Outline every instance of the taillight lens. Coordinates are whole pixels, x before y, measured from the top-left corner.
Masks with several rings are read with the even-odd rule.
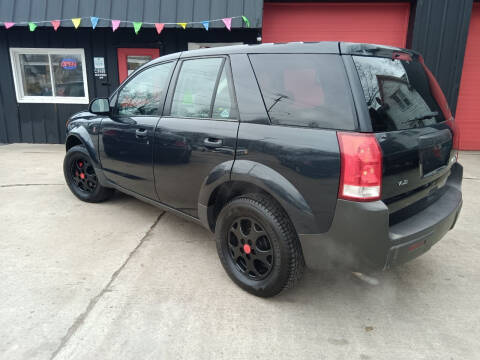
[[[341,155],[341,174],[339,192],[338,198],[359,201],[372,201],[380,199],[381,193],[382,171],[382,153],[379,145],[374,135],[372,134],[337,132]]]

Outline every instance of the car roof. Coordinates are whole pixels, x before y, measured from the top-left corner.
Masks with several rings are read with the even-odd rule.
[[[148,65],[160,62],[182,58],[220,55],[241,54],[251,54],[298,53],[308,53],[353,55],[372,56],[389,57],[394,53],[407,53],[413,56],[420,54],[412,50],[373,44],[344,42],[327,41],[323,42],[299,42],[277,43],[248,44],[206,48],[181,52],[165,55],[151,61]]]

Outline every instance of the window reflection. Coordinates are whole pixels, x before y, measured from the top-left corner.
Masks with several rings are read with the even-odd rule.
[[[168,77],[170,73],[173,63],[167,63],[148,68],[141,72],[128,82],[120,91],[118,96],[117,113],[120,115],[126,115],[130,116],[139,115],[155,115],[159,114],[160,101],[166,86]]]
[[[22,54],[19,56],[20,60],[24,96],[52,96],[52,86],[50,74],[50,68],[48,55],[30,54]]]
[[[364,57],[354,56],[354,61],[358,72],[369,111],[374,131],[389,131],[428,126],[444,120],[439,107],[432,94],[429,86],[428,79],[420,63],[416,61],[393,60],[386,58]]]

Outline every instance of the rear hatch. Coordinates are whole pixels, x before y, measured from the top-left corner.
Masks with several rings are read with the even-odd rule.
[[[453,120],[444,96],[437,82],[419,55],[392,49],[377,56],[352,55],[359,76],[368,109],[372,129],[381,148],[383,156],[382,199],[389,208],[391,225],[413,215],[431,204],[442,195],[442,189],[450,173],[451,166],[456,159],[453,147]]]

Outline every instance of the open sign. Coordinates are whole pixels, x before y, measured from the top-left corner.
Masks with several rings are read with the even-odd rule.
[[[76,69],[77,67],[77,61],[74,59],[63,59],[61,62],[61,67],[64,69],[69,70]]]

